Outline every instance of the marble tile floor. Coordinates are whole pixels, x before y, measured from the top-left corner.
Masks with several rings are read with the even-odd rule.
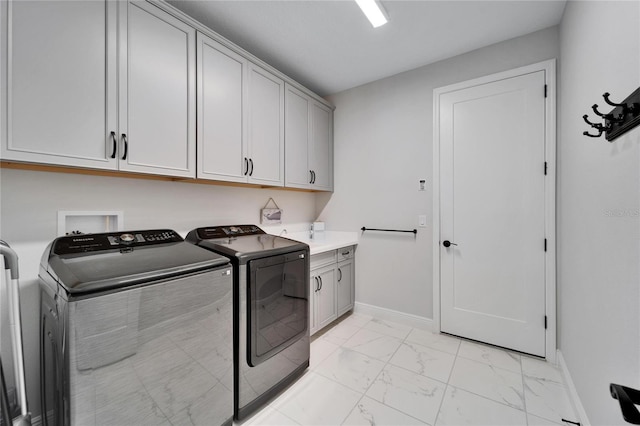
[[[242,426],[265,425],[468,425],[566,425],[561,419],[576,420],[560,370],[543,360],[445,335],[437,334],[360,314],[352,314],[312,337],[310,367],[304,375],[261,410],[243,422]]]

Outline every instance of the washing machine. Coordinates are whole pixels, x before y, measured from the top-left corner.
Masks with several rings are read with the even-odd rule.
[[[301,376],[309,365],[310,342],[309,337],[309,245],[300,242],[268,234],[255,225],[235,225],[205,227],[191,230],[186,237],[187,241],[230,258],[234,269],[234,414],[236,419],[242,420],[261,407],[287,386]]]
[[[162,229],[66,236],[55,239],[45,250],[40,264],[41,314],[41,380],[42,424],[47,425],[144,425],[194,424],[206,425],[231,424],[233,413],[233,339],[232,298],[233,272],[228,258],[186,243],[174,230]]]

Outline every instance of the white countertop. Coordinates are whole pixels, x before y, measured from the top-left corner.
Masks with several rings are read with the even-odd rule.
[[[309,231],[298,232],[282,235],[284,237],[306,243],[310,246],[310,254],[312,255],[340,248],[358,244],[359,232],[324,231],[315,232],[313,239],[310,238]]]

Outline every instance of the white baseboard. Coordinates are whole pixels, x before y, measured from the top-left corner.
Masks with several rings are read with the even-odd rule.
[[[391,321],[410,326],[412,327],[429,331],[433,331],[433,320],[428,318],[380,307],[359,302],[355,302],[354,313],[367,314],[379,319]]]
[[[585,410],[577,393],[577,391],[568,369],[565,361],[559,348],[557,351],[557,357],[558,365],[562,372],[564,379],[574,411],[579,418],[579,421],[582,426],[591,426]]]

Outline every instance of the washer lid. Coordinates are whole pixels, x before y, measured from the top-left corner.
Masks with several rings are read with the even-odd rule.
[[[67,292],[75,295],[119,288],[156,280],[174,277],[202,270],[211,269],[229,263],[229,259],[214,253],[208,252],[185,242],[178,234],[171,230],[149,230],[112,233],[75,235],[57,238],[47,248],[43,257],[42,266]]]

